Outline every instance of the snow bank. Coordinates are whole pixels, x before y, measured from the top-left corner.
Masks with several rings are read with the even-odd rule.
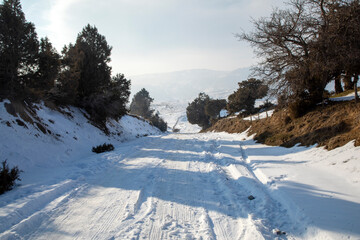
[[[159,134],[158,130],[147,123],[138,119],[128,116],[122,117],[119,121],[111,120],[107,122],[107,126],[110,132],[109,136],[89,123],[82,110],[74,107],[63,108],[62,113],[48,108],[42,104],[36,104],[34,109],[39,119],[32,119],[37,123],[40,119],[42,124],[48,130],[45,135],[35,124],[31,124],[18,117],[9,114],[5,108],[5,104],[10,102],[6,100],[0,103],[0,130],[2,137],[0,144],[0,161],[7,159],[10,166],[18,165],[21,170],[27,172],[34,167],[55,167],[71,161],[91,155],[91,147],[105,143],[103,142],[112,143],[115,147],[122,142],[144,135]]]
[[[263,119],[269,117],[271,117],[274,111],[275,110],[270,110],[268,111],[262,112],[258,114],[253,115],[250,117],[251,116],[244,118],[242,119],[244,120],[258,120]]]
[[[293,219],[301,220],[302,224],[298,227],[303,234],[301,238],[308,239],[359,239],[360,235],[360,224],[359,220],[360,214],[360,147],[354,147],[354,143],[350,142],[344,146],[328,151],[323,148],[294,146],[293,148],[288,148],[269,146],[258,144],[244,133],[240,136],[244,139],[241,144],[241,148],[245,155],[245,160],[260,181],[269,188],[273,196],[280,200],[281,204],[287,208]]]

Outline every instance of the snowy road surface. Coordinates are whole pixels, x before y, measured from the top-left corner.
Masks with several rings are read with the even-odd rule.
[[[237,135],[209,133],[211,134],[174,134],[144,138],[122,144],[113,152],[95,156],[80,160],[75,164],[64,165],[61,169],[43,171],[32,177],[32,184],[24,183],[15,190],[4,195],[0,202],[0,239],[232,239],[291,239],[332,238],[359,237],[359,222],[353,223],[353,229],[336,229],[338,235],[330,235],[320,229],[309,233],[308,224],[319,225],[305,215],[306,211],[296,208],[296,202],[289,203],[285,192],[277,195],[271,190],[278,179],[266,183],[255,174],[258,169],[252,166],[248,156],[254,149],[247,150],[244,141]],[[359,204],[354,204],[355,208],[351,210],[355,218],[359,211]],[[276,234],[277,229],[287,233],[280,235]],[[247,198],[251,195],[255,196],[254,201]],[[255,144],[248,141],[249,146]]]

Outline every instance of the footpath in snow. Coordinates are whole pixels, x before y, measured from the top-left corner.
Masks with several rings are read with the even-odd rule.
[[[353,147],[352,143],[330,152],[317,148],[294,147],[289,149],[258,144],[244,134],[207,133],[205,134],[173,134],[141,138],[119,144],[113,152],[90,156],[76,160],[72,163],[36,172],[37,178],[28,177],[22,184],[12,191],[0,196],[0,239],[232,239],[360,239],[360,189],[359,164],[360,148]],[[255,196],[254,200],[247,199],[251,195]],[[276,233],[287,232],[280,235]]]

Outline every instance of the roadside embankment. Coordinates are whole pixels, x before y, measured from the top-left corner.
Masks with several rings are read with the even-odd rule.
[[[250,122],[239,118],[228,118],[220,120],[206,131],[237,133],[242,132],[251,127],[247,134],[255,134],[254,139],[259,142],[269,145],[278,145],[287,147],[291,147],[299,143],[305,146],[317,144],[324,147],[329,150],[342,146],[355,139],[355,146],[360,146],[360,104],[353,101],[347,101],[345,102],[330,102],[325,105],[319,105],[311,111],[301,117],[294,119],[290,118],[286,109],[275,111],[271,117]]]

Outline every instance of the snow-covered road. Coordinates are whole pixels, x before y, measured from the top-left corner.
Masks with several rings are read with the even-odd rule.
[[[95,155],[76,164],[66,166],[61,170],[39,173],[38,179],[46,179],[29,186],[25,185],[6,195],[0,203],[0,239],[220,239],[298,239],[307,238],[305,234],[308,221],[301,211],[289,213],[289,206],[284,206],[284,195],[277,195],[270,191],[273,184],[265,184],[259,180],[247,158],[246,147],[238,135],[209,133],[211,134],[172,134],[160,136],[148,137],[122,144],[113,152],[100,155]],[[276,231],[283,231],[287,233],[278,235]],[[251,195],[255,196],[254,200],[247,199]],[[360,210],[357,203],[355,211]]]

